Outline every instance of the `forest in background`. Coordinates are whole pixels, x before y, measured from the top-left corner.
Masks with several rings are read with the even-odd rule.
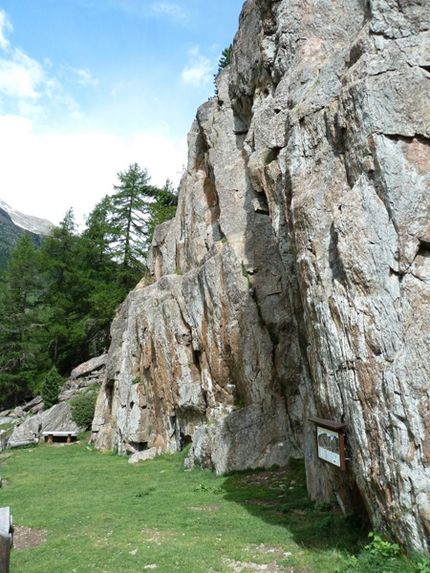
[[[126,171],[118,173],[118,184],[113,186],[113,193],[104,197],[87,217],[84,231],[78,232],[72,207],[66,214],[63,220],[42,242],[40,249],[36,248],[30,233],[24,234],[11,254],[6,271],[0,274],[0,407],[8,407],[41,391],[45,381],[68,375],[75,366],[107,351],[110,341],[110,326],[117,308],[144,275],[146,256],[156,225],[175,216],[178,195],[169,180],[161,189],[152,185],[147,170],[134,163]]]

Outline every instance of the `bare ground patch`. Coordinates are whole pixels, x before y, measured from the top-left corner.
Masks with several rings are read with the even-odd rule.
[[[287,483],[295,484],[295,480],[291,481],[291,477],[293,474],[292,470],[287,465],[274,470],[265,470],[252,475],[246,476],[241,479],[242,483],[249,485],[254,485],[271,489],[284,489]]]
[[[281,567],[283,566],[278,565],[276,561],[273,561],[267,564],[258,564],[253,562],[247,561],[237,561],[228,559],[226,560],[228,568],[231,568],[234,573],[253,573],[257,572],[274,573],[309,573],[308,569],[304,568],[295,568],[291,566]]]
[[[175,535],[171,532],[165,531],[161,531],[156,529],[150,528],[144,528],[140,531],[144,536],[144,541],[149,542],[160,543],[169,539],[170,539]]]
[[[204,505],[196,507],[191,507],[190,510],[195,511],[204,511],[211,512],[216,511],[221,508],[219,504],[213,504],[211,505]]]
[[[24,526],[14,526],[13,533],[13,548],[18,551],[39,546],[46,541],[47,537],[47,531],[34,529]]]
[[[290,565],[281,565],[280,562],[293,555],[291,552],[285,552],[282,548],[261,543],[259,546],[245,548],[255,554],[245,561],[238,561],[231,559],[224,559],[230,569],[231,568],[233,573],[253,573],[257,572],[274,573],[309,573],[308,569],[304,567],[294,567]],[[258,563],[253,561],[253,559],[259,560],[258,555],[264,554],[267,558],[266,563]]]

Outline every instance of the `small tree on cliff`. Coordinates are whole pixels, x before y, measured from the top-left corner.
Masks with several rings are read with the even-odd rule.
[[[222,51],[222,54],[218,64],[218,71],[214,76],[215,92],[217,96],[217,89],[216,82],[221,71],[229,65],[230,65],[232,56],[233,49],[233,45],[231,43],[230,46]]]

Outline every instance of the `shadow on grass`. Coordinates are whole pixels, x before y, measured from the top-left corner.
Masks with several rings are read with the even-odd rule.
[[[253,516],[266,522],[287,529],[296,543],[312,550],[335,549],[344,550],[352,554],[358,552],[367,541],[368,527],[361,517],[355,514],[343,515],[335,503],[315,503],[307,496],[304,463],[300,460],[290,460],[289,465],[281,468],[274,467],[269,470],[259,470],[240,472],[227,475],[223,485],[226,500],[242,505]]]

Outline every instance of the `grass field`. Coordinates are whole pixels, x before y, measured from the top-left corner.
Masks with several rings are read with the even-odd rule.
[[[397,551],[387,542],[388,554],[383,556],[379,538],[374,539],[370,546],[366,531],[355,516],[341,516],[337,508],[324,504],[315,505],[307,498],[302,464],[294,459],[287,468],[241,473],[225,477],[197,469],[186,471],[183,467],[184,454],[166,455],[135,465],[127,464],[127,458],[98,452],[83,442],[69,445],[42,444],[34,448],[14,450],[0,455],[0,468],[4,486],[0,491],[0,507],[10,506],[16,531],[16,545],[11,554],[11,573],[143,573],[152,569],[159,573],[243,573],[265,571],[269,573],[400,572],[430,573],[425,560],[409,561],[396,555]]]

